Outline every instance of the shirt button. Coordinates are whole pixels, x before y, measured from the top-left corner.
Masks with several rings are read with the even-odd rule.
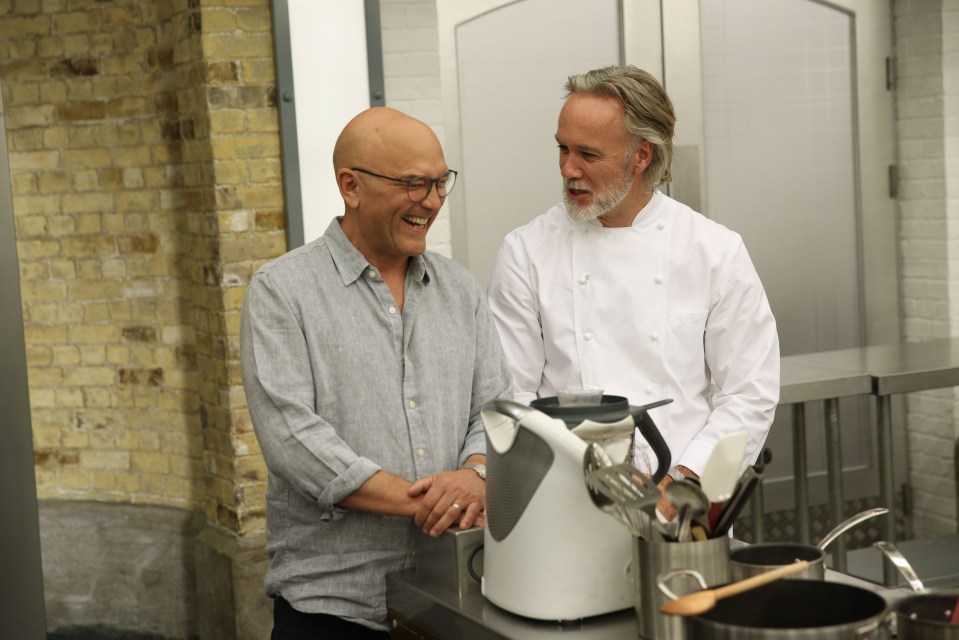
[[[417,451],[417,453],[419,457],[423,457],[425,455],[425,451],[423,448],[419,448]]]
[[[392,306],[390,307],[389,308],[389,313],[391,314],[395,314],[397,310],[396,307]]]
[[[376,276],[376,271],[372,270],[371,269],[368,273],[368,276],[371,278],[375,278]]]
[[[659,337],[660,337],[658,332],[652,332],[650,335],[650,339],[653,341],[658,341]]]
[[[414,408],[416,407],[416,402],[412,400],[408,403],[409,408],[413,409]]]
[[[592,339],[593,338],[593,334],[589,332],[588,332],[583,335],[583,338],[588,341]]]
[[[654,279],[657,284],[662,284],[664,279],[662,278],[664,277],[657,275]]]

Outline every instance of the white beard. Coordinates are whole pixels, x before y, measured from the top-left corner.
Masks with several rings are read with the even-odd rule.
[[[619,188],[611,188],[600,194],[591,191],[582,184],[575,180],[564,180],[564,200],[567,211],[574,220],[581,222],[588,222],[594,220],[615,208],[627,197],[636,179],[636,175],[626,174],[623,185]],[[565,189],[589,191],[593,194],[593,202],[586,206],[581,206],[570,198]]]

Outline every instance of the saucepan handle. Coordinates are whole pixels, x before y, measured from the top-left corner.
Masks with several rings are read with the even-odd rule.
[[[708,589],[708,585],[700,572],[690,569],[680,569],[660,574],[657,580],[657,585],[659,589],[665,596],[671,600],[677,600],[679,597],[668,587],[666,583],[677,577],[691,577],[697,581],[703,590]]]

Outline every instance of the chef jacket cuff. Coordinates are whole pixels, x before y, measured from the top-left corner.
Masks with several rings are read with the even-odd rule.
[[[357,457],[346,470],[329,483],[318,498],[318,503],[322,510],[321,521],[333,521],[341,519],[350,510],[337,506],[337,503],[358,489],[377,472],[381,470],[380,466],[365,457]]]
[[[698,475],[700,475],[711,453],[712,449],[709,445],[694,440],[683,453],[678,461],[673,461],[673,466],[682,465],[689,469]]]

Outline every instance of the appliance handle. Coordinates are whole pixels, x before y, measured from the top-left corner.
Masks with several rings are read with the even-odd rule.
[[[650,445],[657,457],[658,467],[652,478],[653,482],[657,484],[664,478],[671,465],[671,453],[667,444],[652,419],[647,413],[649,409],[671,403],[673,399],[666,399],[641,406],[631,411],[631,415],[641,434]]]
[[[534,410],[529,407],[511,400],[500,398],[496,398],[489,401],[483,405],[482,410],[496,412],[511,418],[518,423],[527,414]]]

